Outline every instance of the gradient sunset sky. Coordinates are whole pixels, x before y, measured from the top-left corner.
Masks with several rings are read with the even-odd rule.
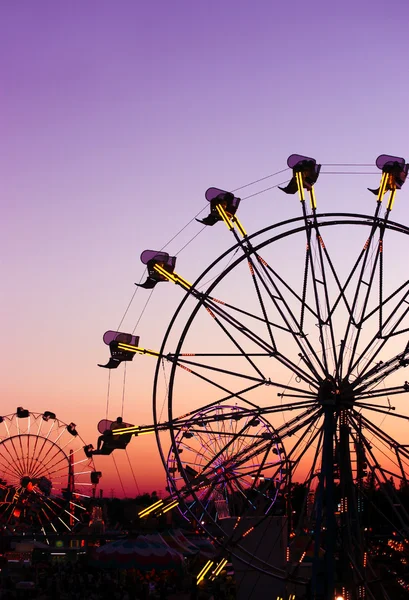
[[[145,269],[138,257],[145,248],[163,248],[174,254],[202,229],[193,221],[174,241],[166,245],[205,205],[204,192],[211,185],[231,190],[285,168],[287,156],[294,152],[312,156],[322,163],[373,163],[381,152],[409,158],[408,1],[397,0],[392,4],[378,0],[292,2],[233,0],[186,1],[76,0],[70,2],[24,1],[0,3],[0,105],[2,210],[1,229],[1,308],[3,341],[1,349],[1,413],[7,415],[21,405],[35,412],[54,411],[63,422],[75,422],[84,441],[96,443],[98,421],[106,415],[108,372],[96,366],[108,360],[109,351],[102,341],[103,332],[117,327]],[[328,210],[355,209],[359,212],[372,212],[373,200],[364,188],[378,185],[379,175],[321,178],[319,193]],[[152,423],[152,383],[155,360],[138,356],[127,368],[124,419],[135,424]],[[192,282],[208,262],[232,244],[225,231],[216,229],[199,235],[179,257],[180,272]],[[132,440],[128,451],[141,492],[165,488],[164,474],[153,437]],[[142,345],[157,349],[177,302],[177,292],[156,292],[137,325]],[[247,217],[252,228],[298,215],[297,202],[274,189],[253,198]],[[121,413],[124,373],[120,368],[111,375],[108,416],[113,419]],[[105,493],[124,494],[110,456],[97,461]],[[132,331],[144,308],[149,293],[139,290],[123,322],[122,331]],[[126,496],[137,493],[126,457],[116,454]],[[393,219],[409,225],[408,189],[404,189]],[[254,191],[282,182],[283,175],[264,181]]]

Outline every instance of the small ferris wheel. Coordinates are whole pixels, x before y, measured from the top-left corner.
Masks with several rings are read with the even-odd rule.
[[[75,526],[83,520],[87,511],[83,502],[92,496],[92,492],[99,480],[100,472],[95,471],[93,458],[84,457],[83,450],[84,443],[79,434],[74,423],[67,424],[58,419],[54,412],[32,413],[20,406],[15,413],[0,417],[0,525],[10,532],[36,531],[46,534],[73,530]]]
[[[197,522],[209,518],[217,520],[238,516],[249,513],[255,516],[267,514],[273,506],[286,479],[286,456],[278,435],[266,419],[255,415],[251,406],[245,407],[218,404],[196,412],[176,434],[175,441],[169,452],[167,464],[168,487],[182,498],[180,511],[187,518],[193,513]],[[197,491],[194,498],[190,497],[186,489],[186,478]]]

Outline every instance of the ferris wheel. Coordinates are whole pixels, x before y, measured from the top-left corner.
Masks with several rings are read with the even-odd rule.
[[[83,521],[87,512],[84,501],[92,496],[92,491],[98,482],[101,473],[95,470],[93,458],[83,456],[83,442],[74,423],[67,424],[58,419],[54,412],[34,413],[19,406],[16,412],[0,418],[0,525],[10,533],[37,532],[46,535],[52,533],[72,531],[76,525]]]
[[[266,419],[254,415],[253,407],[242,408],[236,405],[232,406],[218,404],[202,410],[193,415],[177,433],[175,437],[175,445],[171,447],[167,460],[168,488],[183,496],[184,502],[178,507],[187,519],[193,512],[195,520],[204,525],[203,519],[209,514],[216,520],[239,516],[249,510],[255,515],[266,514],[271,510],[286,479],[286,459],[284,449],[276,432]],[[200,504],[196,507],[196,502],[193,498],[189,500],[183,477],[179,472],[179,460],[193,487],[197,487]]]
[[[142,287],[149,289],[168,281],[181,288],[183,296],[157,352],[113,337],[109,347],[117,365],[139,353],[158,357],[153,394],[154,423],[149,430],[155,434],[171,490],[189,514],[243,563],[286,582],[300,583],[301,568],[309,567],[310,597],[332,599],[336,593],[348,599],[395,597],[381,579],[377,547],[379,535],[391,530],[405,543],[409,530],[408,501],[409,449],[402,426],[409,418],[405,396],[409,389],[403,370],[409,365],[409,276],[403,259],[409,251],[409,228],[390,219],[394,203],[407,175],[409,167],[402,158],[382,155],[375,162],[381,173],[380,187],[374,191],[374,214],[319,212],[314,187],[320,175],[320,165],[312,158],[293,154],[287,161],[293,175],[283,193],[298,194],[301,215],[248,234],[238,215],[240,197],[214,187],[205,193],[211,210],[202,223],[207,226],[225,226],[235,242],[191,283],[176,268],[177,257],[151,250],[141,253],[149,274]],[[272,431],[265,454],[256,457],[255,478],[259,477],[268,463],[269,451],[280,444],[281,474],[286,474],[286,515],[275,514],[274,503],[255,520],[251,502],[242,502],[236,514],[224,514],[237,520],[232,527],[220,516],[215,503],[228,500],[222,493],[229,485],[219,469],[237,463],[241,447],[232,445],[232,425],[227,434],[221,433],[221,423],[232,422],[233,403],[248,416],[245,427],[233,431],[245,436],[252,420],[266,423],[266,431]],[[282,518],[273,559],[257,551],[272,518]],[[163,391],[161,372],[164,361],[170,368],[166,384],[167,422],[160,420]],[[296,515],[292,509],[292,490],[295,483],[303,487],[303,500]],[[406,571],[396,579],[403,590],[409,581]],[[253,446],[261,448],[263,442],[253,434]]]

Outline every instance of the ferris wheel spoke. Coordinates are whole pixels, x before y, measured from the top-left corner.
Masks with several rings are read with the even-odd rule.
[[[244,474],[240,472],[230,474],[230,479],[233,481],[238,479],[244,480],[245,477],[253,479],[255,477],[256,477],[259,470],[259,465],[255,465],[253,469]],[[263,477],[262,472],[272,468],[271,476],[270,479],[275,480],[279,476],[281,472],[283,467],[283,463],[279,463],[281,464],[266,465],[260,473],[259,477]]]
[[[200,498],[200,503],[203,510],[199,518],[199,522],[203,519],[206,512],[210,504],[211,492],[212,494],[213,489],[210,489],[209,491]]]
[[[223,386],[217,383],[211,379],[191,369],[183,364],[176,363],[174,364],[187,371],[191,374],[205,382],[227,394],[229,398],[235,398],[246,401],[241,395],[243,393],[239,391],[238,392],[234,392]],[[265,382],[258,381],[256,385],[265,384]],[[221,399],[219,399],[213,403],[217,404],[221,402]],[[251,380],[256,381],[256,378],[250,378]]]
[[[66,463],[57,468],[50,468],[52,467],[47,468],[45,467],[39,470],[35,475],[36,477],[47,476],[48,478],[54,476],[58,473],[67,471],[67,464],[68,462],[66,457],[64,457],[54,465],[57,467],[59,463]]]
[[[21,482],[20,481],[24,473],[22,470],[17,467],[16,463],[11,463],[7,461],[5,465],[2,461],[2,464],[4,469],[10,474],[14,477],[15,477],[17,482]],[[5,458],[4,456],[4,460],[6,460]]]
[[[235,439],[236,438],[232,438],[224,447],[223,449],[215,453],[202,469],[202,473],[206,473],[207,471],[223,453],[232,445]],[[245,424],[245,426],[241,428],[238,435],[241,435],[246,430],[247,426]]]
[[[191,460],[187,460],[184,458],[182,459],[181,460],[182,466],[184,467],[187,465],[197,468],[198,466],[198,465],[195,461]],[[175,480],[178,478],[172,478]]]
[[[20,475],[18,476],[23,476],[24,472],[21,467],[20,462],[17,455],[16,458],[10,451],[7,443],[3,443],[2,448],[6,451],[10,458],[10,461],[7,460],[7,456],[4,452],[2,455],[3,459],[8,463],[6,464],[12,465],[13,469],[14,470]]]
[[[234,482],[237,490],[243,497],[253,510],[256,510],[257,508],[249,498],[243,487],[239,478],[236,478]]]
[[[236,415],[231,414],[231,417],[232,427],[231,427],[233,435],[235,439],[236,440],[238,440],[238,431],[237,431],[239,424],[239,419],[234,418]],[[232,452],[236,454],[236,445],[237,447],[236,441],[235,442],[234,440],[232,447]]]
[[[409,386],[406,381],[405,384],[398,386],[394,386],[389,388],[381,389],[373,388],[360,394],[355,396],[355,404],[360,403],[361,406],[366,406],[366,400],[369,400],[379,398],[384,398],[388,399],[389,396],[400,395],[405,394],[409,392]],[[373,405],[381,407],[384,405]]]
[[[380,226],[380,221],[379,214],[381,205],[378,201],[372,223],[371,229],[368,237],[353,267],[350,272],[342,289],[343,294],[351,282],[360,265],[358,280],[353,300],[349,313],[349,317],[344,338],[346,340],[351,326],[355,325],[354,312],[355,312],[362,285],[364,284],[364,274],[366,269],[373,240],[377,231]],[[333,308],[333,311],[341,298],[341,294],[338,298],[336,303]]]
[[[33,450],[32,462],[31,460],[30,470],[32,469],[35,462],[38,464],[42,460],[41,456],[43,451],[46,447],[49,442],[49,433],[51,432],[48,432],[47,437],[39,438],[41,441],[39,450],[37,450],[37,454],[35,455]]]
[[[5,464],[1,461],[0,463],[3,469],[4,469],[3,473],[6,474],[10,474],[14,479],[10,482],[14,482],[19,485],[22,475],[15,467],[15,464],[7,462]]]
[[[42,462],[38,464],[36,472],[37,474],[39,473],[38,469],[40,469],[40,472],[43,473],[47,472],[50,475],[60,470],[65,467],[61,467],[56,471],[51,470],[61,463],[68,464],[68,458],[64,453],[61,457],[61,451],[57,448],[53,448],[54,453],[46,462],[45,459],[47,455],[43,458]],[[54,459],[56,462],[54,463]]]
[[[216,302],[212,301],[204,301],[203,304],[220,328],[221,326],[221,318],[234,330],[235,330],[264,351],[268,355],[274,354],[275,349],[269,342],[265,340],[252,330],[237,319],[231,314],[227,312],[225,303],[221,304],[221,301]],[[220,318],[216,320],[216,315]]]
[[[200,504],[203,510],[203,502],[209,503],[211,495],[215,489],[218,482],[218,478],[213,478],[212,480],[208,481],[207,485],[203,487],[203,485],[198,487],[197,489],[192,488],[189,492],[193,492],[193,496],[196,502]],[[203,518],[203,512],[199,520]]]
[[[283,286],[299,303],[301,307],[301,313],[299,321],[295,319],[299,327],[300,331],[303,331],[304,317],[305,309],[313,316],[318,319],[318,316],[314,309],[306,301],[306,275],[308,274],[309,262],[308,256],[309,252],[307,248],[306,255],[306,263],[303,286],[302,285],[303,291],[301,296],[286,282],[284,278],[280,276],[276,270],[271,267],[257,252],[256,257],[261,264],[270,272],[272,277],[277,279]],[[285,327],[284,330],[288,331]]]
[[[48,508],[53,512],[53,514],[57,516],[59,514],[55,511],[58,510],[58,512],[61,508],[61,500],[58,501],[54,499],[50,496],[48,496],[46,501],[45,497],[42,498],[43,503],[45,503]],[[53,504],[55,507],[55,509],[50,506],[49,502]]]
[[[396,479],[404,484],[407,480],[406,475],[400,471],[399,461],[397,464],[392,461],[392,457],[386,453],[387,448],[386,445],[384,451],[378,444],[377,446],[372,439],[368,447],[371,451],[370,453],[365,449],[365,456],[366,462],[372,475],[377,473],[382,475],[383,484],[378,478],[378,481],[383,485],[392,486],[393,490],[395,485],[391,483]],[[372,452],[373,447],[377,451],[375,452],[382,455],[384,459],[392,463],[394,469],[381,466],[378,460]],[[361,491],[363,486],[363,478],[358,475],[359,491]],[[352,438],[357,446],[359,445],[359,440],[356,434],[352,434]],[[394,505],[398,506],[398,499],[395,493],[395,501]],[[405,514],[407,519],[409,515]]]
[[[317,387],[317,382],[305,371],[298,365],[293,362],[287,357],[277,351],[273,355],[269,352],[257,353],[246,352],[246,358],[253,357],[269,357],[274,359],[287,368],[297,377],[311,386]],[[207,357],[219,358],[230,357],[235,358],[243,356],[244,348],[239,354],[231,353],[189,353],[185,354],[180,352],[178,361],[175,360],[175,355],[170,355],[167,357],[172,363],[183,362],[184,359],[179,357],[186,357],[184,356]],[[249,361],[262,378],[264,376],[255,364],[253,360]],[[265,377],[262,383],[268,380]],[[201,366],[202,366],[202,363],[197,363]],[[228,397],[223,400],[230,399]]]
[[[394,451],[395,455],[397,451],[404,459],[409,460],[409,453],[408,446],[400,444],[390,436],[381,429],[372,423],[367,421],[361,414],[359,423],[363,422],[362,423],[364,427],[370,431],[373,436],[378,439],[389,452]]]
[[[374,263],[370,272],[368,282],[364,282],[363,277],[363,272],[361,275],[361,279],[360,284],[365,283],[366,285],[366,291],[363,295],[364,297],[360,317],[355,319],[356,327],[355,334],[352,340],[352,345],[349,362],[347,369],[348,374],[351,372],[358,346],[359,341],[361,336],[363,319],[365,318],[368,304],[374,283],[374,280],[376,271],[382,251],[382,240],[380,237],[378,244],[378,248],[375,257]],[[353,309],[357,307],[358,293],[354,299]],[[381,333],[380,329],[376,335],[378,338]],[[344,339],[347,339],[346,335]]]
[[[325,372],[324,364],[321,361],[313,346],[309,341],[307,337],[300,327],[300,323],[275,282],[269,269],[269,265],[262,258],[260,262],[260,267],[265,277],[262,277],[257,266],[253,263],[255,272],[259,278],[270,300],[280,315],[294,341],[302,353],[304,358],[304,362],[307,366],[314,377],[320,379],[318,372],[312,361],[310,360],[310,356],[314,357],[318,368]],[[290,323],[294,324],[293,328]],[[272,289],[267,285],[271,285]]]
[[[219,422],[218,420],[219,429],[218,434],[213,434],[214,442],[216,446],[217,447],[223,452],[225,444],[226,444],[226,439],[225,419],[222,418]],[[218,416],[222,416],[221,411],[219,411],[218,410],[219,414]],[[224,459],[223,455],[222,453],[222,456]]]
[[[401,456],[401,452],[399,447],[395,447],[395,451],[396,459],[397,459],[401,474],[401,481],[403,481],[406,487],[408,484],[408,479],[407,474],[409,470],[409,456],[407,452],[406,453],[402,453],[403,457]],[[407,459],[408,462],[405,461],[401,459]]]
[[[213,371],[217,373],[221,373],[224,375],[230,375],[233,377],[239,377],[243,379],[249,379],[250,381],[254,381],[258,383],[265,383],[268,379],[262,375],[261,378],[235,371],[231,371],[230,369],[224,369],[210,365],[196,362],[192,360],[184,359],[179,358],[178,363],[179,366],[185,365],[189,365],[193,367],[198,367],[204,370]],[[197,371],[191,371],[195,376],[197,373]],[[281,387],[279,383],[277,385]]]
[[[287,357],[264,341],[257,334],[246,327],[240,322],[233,318],[224,311],[221,310],[219,306],[212,306],[213,310],[211,314],[216,322],[234,344],[253,366],[257,373],[261,373],[254,361],[249,358],[253,356],[267,356],[273,358],[278,361],[284,366],[291,370],[291,372],[306,382],[312,385],[316,385],[315,379],[308,373],[298,365],[294,363]],[[265,354],[260,354],[245,352],[243,348],[227,330],[222,324],[220,320],[214,315],[216,313],[222,316],[239,334],[244,336],[264,350]],[[309,368],[309,361],[304,358],[304,361]],[[213,354],[213,356],[223,356],[226,354]],[[300,348],[304,351],[304,348],[297,342]],[[183,357],[183,354],[178,355]],[[199,355],[195,353],[197,357]]]
[[[323,429],[317,429],[310,441],[312,445],[317,438],[318,440],[315,448],[315,452],[311,462],[311,466],[305,480],[306,490],[300,514],[297,525],[296,533],[299,535],[305,524],[305,516],[307,508],[307,503],[309,495],[311,491],[313,481],[317,478],[318,463],[322,446],[324,433]],[[292,461],[289,456],[290,468],[295,471],[307,451],[307,447],[302,450],[300,455],[298,456],[296,461]]]
[[[239,351],[241,356],[243,356],[251,366],[262,379],[266,379],[262,372],[257,366],[250,356],[243,348],[236,339],[228,330],[217,316],[208,308],[209,313],[222,331],[223,331],[226,336],[233,344]],[[266,352],[265,356],[270,356],[270,352]]]
[[[272,358],[276,360],[281,364],[286,367],[291,371],[293,375],[306,383],[311,386],[318,388],[317,380],[313,378],[297,364],[296,364],[287,357],[282,354],[282,353],[278,351]],[[302,354],[300,358],[304,363],[305,361],[305,356]]]
[[[255,434],[251,433],[245,437],[241,436],[240,444],[234,454],[235,465],[236,464],[238,468],[244,462],[252,459],[257,456],[258,457],[260,453],[265,452],[263,447],[261,451],[259,446],[263,446],[263,443],[267,442],[267,447],[276,442],[275,434],[269,434],[267,438],[263,435],[266,432],[260,430],[265,428],[262,422],[262,426]],[[261,416],[258,415],[247,421],[247,426],[249,430],[253,425],[254,418],[257,422]],[[246,454],[246,452],[250,452],[250,454]]]
[[[12,515],[14,505],[14,501],[12,505],[12,503],[4,504],[0,507],[2,521],[6,524],[4,525],[8,525],[8,524]],[[7,518],[7,516],[8,512],[9,514]]]
[[[321,273],[322,281],[317,279],[317,283],[321,283],[323,289],[324,295],[326,314],[326,318],[322,321],[322,325],[329,327],[329,331],[331,344],[333,365],[335,369],[339,361],[336,350],[335,332],[333,320],[331,312],[330,298],[328,286],[328,277],[325,264],[326,262],[339,290],[341,290],[341,285],[332,261],[320,231],[315,208],[313,209],[314,227],[318,251],[319,262],[319,266]],[[322,346],[325,346],[324,341],[324,329],[321,327],[320,334],[322,341]],[[310,251],[310,259],[312,265],[314,261],[312,253]],[[324,347],[323,352],[328,351]],[[317,296],[318,302],[319,304],[319,296]],[[314,268],[314,277],[316,272]],[[311,272],[313,275],[313,271],[311,268]]]
[[[379,507],[377,503],[375,503],[371,497],[370,492],[370,491],[363,488],[362,491],[362,496],[367,500],[368,504],[369,505],[381,516],[384,522],[391,526],[393,530],[396,528],[396,523],[390,520],[390,519],[386,513]]]
[[[399,481],[404,481],[404,476],[403,478],[401,474],[381,466],[379,462],[375,464],[374,464],[371,470],[378,469],[378,471],[382,471],[385,481],[388,481],[388,476],[393,479],[397,479]],[[398,498],[395,499],[398,500]],[[390,484],[390,479],[389,482]],[[409,519],[409,514],[408,517]]]
[[[241,477],[252,477],[260,471],[260,473],[265,470],[275,468],[280,469],[285,463],[285,459],[281,460],[276,460],[275,462],[271,462],[271,460],[266,464],[263,463],[263,461],[257,463],[253,462],[250,464],[248,464],[248,459],[244,458],[241,464],[234,465],[234,470],[238,472]],[[265,454],[266,458],[267,458],[271,448],[265,448]],[[259,456],[256,457],[259,461]]]
[[[248,416],[254,416],[255,412],[261,416],[269,414],[281,413],[285,411],[304,410],[309,410],[317,408],[317,402],[315,397],[310,400],[306,400],[301,402],[276,405],[272,405],[261,407],[253,405],[247,401],[252,407],[251,409],[243,409],[239,412],[236,410],[230,410],[217,419],[213,416],[205,415],[201,418],[200,422],[207,427],[210,424],[218,421],[222,419],[239,421]],[[174,430],[182,430],[187,427],[191,427],[193,431],[198,430],[199,422],[192,426],[190,421],[183,418],[173,420],[170,424]],[[210,408],[217,406],[223,406],[220,400],[205,407]],[[233,432],[229,432],[225,435],[233,435]],[[294,417],[296,422],[300,417]],[[212,432],[217,436],[217,430]],[[201,432],[206,432],[202,428]]]
[[[254,476],[254,480],[250,487],[249,492],[253,491],[255,487],[257,479],[260,477],[266,463],[268,455],[273,445],[273,441],[271,441],[267,447],[262,458],[257,470]]]
[[[275,352],[277,347],[277,346],[272,329],[268,316],[267,312],[260,289],[259,284],[256,277],[256,270],[254,262],[250,255],[247,255],[247,259],[251,277],[252,283],[255,290],[258,301],[263,317],[263,321],[265,324],[267,329],[269,340]]]
[[[406,345],[405,350],[397,355],[388,360],[379,362],[362,376],[358,376],[356,380],[353,383],[354,393],[359,394],[363,392],[368,388],[377,384],[387,379],[387,377],[403,367],[406,367],[409,363],[409,341]]]
[[[234,457],[235,464],[238,467],[243,464],[254,459],[259,457],[269,445],[270,442],[266,444],[265,440],[260,440],[251,446],[247,446],[238,450]]]
[[[320,294],[318,288],[318,284],[324,288],[324,295],[327,305],[327,313],[329,316],[329,305],[327,285],[324,267],[322,260],[322,249],[320,243],[318,245],[322,280],[318,278],[317,270],[311,250],[312,242],[311,235],[312,231],[311,226],[307,219],[305,209],[305,204],[303,204],[305,223],[305,230],[307,241],[306,259],[308,262],[312,285],[315,304],[315,310],[317,317],[319,333],[319,340],[323,362],[321,366],[325,376],[330,376],[324,330],[325,320],[321,312]],[[331,333],[333,334],[332,327],[332,321],[330,320]],[[308,282],[304,282],[306,286],[305,291],[307,291]],[[333,348],[335,353],[335,341],[333,341]],[[315,234],[319,237],[318,230]],[[315,222],[316,216],[314,211]],[[308,272],[304,275],[307,276]]]
[[[183,446],[184,449],[189,451],[193,454],[195,455],[197,453],[197,449],[193,448],[190,444],[187,443],[183,437],[182,438],[178,444],[178,448],[179,446]],[[205,453],[208,451],[206,447],[204,446],[201,450]]]
[[[197,450],[190,446],[191,445],[185,444],[187,443],[183,441],[179,443],[185,449],[190,451],[194,454],[196,454]],[[202,448],[203,454],[204,457],[208,457],[210,461],[211,458],[211,455],[210,455],[206,452],[204,448]],[[183,462],[187,463],[190,461],[183,460]],[[190,463],[193,465],[195,465],[195,463]]]
[[[222,418],[219,422],[220,428],[220,434],[218,440],[219,441],[223,444],[225,444],[227,440],[226,441],[226,437],[228,437],[228,433],[229,433],[226,427],[229,423],[228,424],[229,419]],[[221,410],[219,415],[223,417],[223,414]]]
[[[27,466],[25,462],[25,456],[24,458],[25,453],[23,449],[22,442],[22,436],[20,435],[18,435],[18,439],[21,453],[20,454],[22,466],[24,471],[27,471]]]
[[[207,381],[209,381],[214,384],[213,381],[201,376],[198,372],[190,369],[190,366],[197,367],[206,370],[217,372],[222,374],[249,380],[260,384],[271,385],[279,388],[298,392],[305,395],[309,393],[313,396],[313,392],[309,392],[307,390],[279,382],[273,381],[268,378],[260,379],[245,373],[230,370],[207,364],[201,363],[187,359],[180,359],[179,357],[177,364],[183,368],[183,365],[189,365],[189,370],[192,374],[203,378]]]
[[[242,450],[243,446],[247,447],[249,438],[247,436],[252,434],[249,434],[249,424],[251,420],[251,415],[247,415],[243,418],[245,418],[244,429],[243,427],[240,435],[236,434],[236,435],[233,439],[233,443],[230,448],[232,455],[234,451],[235,460],[236,461]]]
[[[283,425],[276,427],[276,432],[279,438],[282,439],[293,436],[299,431],[312,424],[320,418],[322,414],[322,410],[320,406],[318,409],[315,405],[310,408],[306,410],[292,419],[284,423]]]
[[[6,521],[7,524],[10,523],[11,518],[14,516],[14,511],[17,506],[17,499],[14,499],[9,505],[8,509],[9,513],[9,515]],[[5,512],[5,516],[7,516],[7,509]]]
[[[228,398],[236,398],[245,402],[249,402],[242,395],[243,391],[234,392],[211,379],[192,369],[184,364],[175,363],[175,365],[189,372],[189,373],[216,388],[228,394]],[[300,392],[305,394],[308,391],[298,388],[269,380],[263,381],[257,381],[255,377],[248,376],[238,373],[233,373],[228,370],[215,368],[209,369],[227,374],[226,373],[236,376],[241,379],[244,378],[257,382],[257,386],[262,385],[270,385],[284,389]],[[219,398],[211,404],[215,405],[219,404],[227,398]],[[198,364],[201,368],[204,365]],[[310,395],[314,395],[312,391]],[[245,388],[250,390],[251,388]]]
[[[404,530],[408,531],[409,518],[408,514],[401,504],[395,490],[387,476],[389,474],[396,477],[396,475],[383,468],[377,460],[372,449],[372,446],[366,438],[362,436],[360,436],[365,448],[366,455],[372,458],[373,467],[371,470],[379,485],[380,489],[383,493],[389,504],[391,509],[399,521]],[[355,435],[360,435],[359,430],[359,423],[357,423],[353,417],[350,421],[355,431]],[[398,505],[401,509],[399,512],[397,509]],[[357,439],[355,436],[355,440],[357,444]]]
[[[253,267],[271,301],[278,311],[285,325],[278,328],[289,333],[290,333],[299,348],[305,356],[304,361],[314,378],[318,376],[317,371],[308,357],[308,354],[315,355],[319,363],[320,362],[312,346],[301,331],[296,331],[290,325],[289,321],[285,315],[283,310],[280,306],[278,300],[282,303],[292,316],[292,319],[296,325],[297,321],[285,299],[281,294],[279,290],[275,288],[276,294],[272,293],[267,284],[269,282],[275,285],[263,262],[261,265],[266,273],[267,279],[267,283],[262,278],[256,266]],[[223,302],[223,308],[220,305],[222,302],[220,300],[212,304],[212,311],[216,314],[223,318],[242,335],[244,335],[265,350],[271,356],[279,360],[289,368],[292,362],[288,359],[284,362],[282,354],[274,347],[255,333],[245,326],[231,315],[224,308],[227,305]],[[309,374],[299,367],[292,364],[292,370],[298,370],[298,376],[307,381],[315,383]],[[277,324],[269,322],[269,327],[273,326],[277,328]],[[305,346],[307,346],[308,350],[306,353]]]
[[[58,456],[59,450],[52,446],[51,445],[45,455],[42,457],[40,462],[40,456],[38,457],[36,466],[32,470],[33,476],[37,476],[41,473],[48,472],[49,470],[48,465]],[[49,456],[52,451],[54,451],[53,455]],[[64,459],[59,459],[62,460]]]
[[[254,247],[251,241],[248,238],[245,243],[236,237],[239,244],[242,248],[249,264],[250,270],[254,285],[257,286],[257,295],[260,301],[261,297],[260,290],[256,280],[256,275],[267,291],[266,281],[261,275],[252,257],[254,255],[265,276],[272,287],[274,293],[279,293],[277,284],[274,279],[278,280],[283,287],[303,306],[316,317],[317,316],[313,309],[305,302],[305,298],[299,296],[293,288],[286,282],[284,278],[279,275],[258,252]],[[302,328],[296,318],[286,303],[286,308],[289,312],[289,316],[294,322],[299,330],[302,331]],[[286,327],[275,325],[274,326],[293,334],[293,331],[286,323]],[[265,315],[265,320],[267,320],[267,312],[262,311]],[[274,295],[269,294],[271,299],[274,299]],[[269,324],[274,325],[269,322]]]
[[[239,469],[241,465],[251,460],[254,456],[258,456],[264,450],[262,449],[254,450],[253,454],[246,455],[245,451],[249,449],[247,447],[246,449],[236,452],[234,456],[234,468]],[[201,475],[205,477],[212,474],[213,471],[211,470],[208,471],[206,466],[206,471],[204,467],[201,472]],[[237,476],[239,477],[243,475],[239,473]],[[231,478],[234,478],[234,475],[230,475]]]
[[[223,403],[231,400],[236,397],[236,393],[231,393],[231,394],[216,400],[202,407],[202,411],[206,410]],[[176,427],[181,423],[187,423],[186,419],[196,414],[198,410],[193,410],[184,414],[183,418],[179,419],[174,419],[171,423],[169,423]],[[238,394],[241,395],[255,390],[262,386],[266,385],[263,381],[259,383],[255,384],[239,390]],[[257,405],[248,400],[247,399],[247,403],[257,409]],[[168,427],[170,424],[164,424]]]
[[[315,449],[315,453],[318,457],[318,453],[322,446],[323,430],[318,427],[311,432],[309,430],[305,430],[291,449],[287,453],[287,462],[292,470],[295,472],[307,452],[314,447],[314,444],[318,437],[318,443]],[[311,469],[314,467],[315,461],[313,461]]]
[[[46,501],[43,501],[42,504],[41,510],[44,514],[46,521],[51,522],[52,522],[57,515],[57,513],[48,505]]]
[[[225,309],[229,309],[243,315],[255,320],[255,321],[265,323],[270,327],[286,332],[289,332],[288,328],[285,326],[267,319],[249,311],[232,304],[226,301],[217,299],[217,298],[209,296],[206,303],[209,307],[213,308],[217,305],[222,305]],[[301,301],[301,298],[279,277],[275,271],[272,272],[282,283],[288,287],[289,291],[293,293],[297,299]]]
[[[209,451],[211,453],[212,451],[210,447],[209,449],[209,440],[207,440],[202,436],[200,431],[196,429],[192,428],[191,427],[189,431],[198,437],[201,448],[200,448],[203,454],[203,456],[208,456]],[[207,431],[206,429],[206,434],[207,432],[211,437],[211,441],[217,446],[219,446],[220,442],[217,435],[212,435],[213,433],[211,430]]]
[[[409,280],[408,280],[402,284],[393,292],[386,298],[380,300],[379,305],[367,314],[361,321],[361,325],[377,313],[381,313],[383,309],[389,302],[409,285]],[[390,310],[390,314],[396,311],[396,307]],[[381,322],[383,322],[382,315],[380,314]],[[382,325],[379,329],[382,330]],[[405,292],[406,297],[407,292]]]
[[[342,285],[333,262],[329,253],[326,245],[324,242],[320,226],[321,225],[318,221],[316,211],[313,211],[314,223],[314,229],[316,234],[318,250],[320,254],[320,262],[322,266],[321,268],[322,272],[325,272],[325,264],[324,257],[328,265],[332,276],[336,284],[336,287],[339,293],[332,307],[330,305],[329,298],[326,300],[327,316],[325,323],[328,324],[331,322],[340,301],[343,300],[348,314],[352,317],[352,312],[347,298],[345,292],[350,280],[351,280],[356,269],[359,263],[359,258],[348,279],[344,287]],[[335,336],[332,339],[333,346],[335,347]],[[304,284],[306,286],[307,279],[305,279]],[[310,255],[311,253],[311,249],[309,249]]]
[[[352,344],[351,354],[347,371],[348,375],[352,372],[359,341],[362,330],[362,325],[366,316],[372,311],[367,312],[368,304],[377,271],[379,274],[379,325],[375,338],[383,338],[382,329],[386,326],[388,321],[382,323],[383,295],[383,263],[384,241],[384,235],[390,210],[387,210],[385,218],[379,222],[379,239],[376,245],[375,257],[372,266],[369,271],[369,275],[368,282],[364,281],[364,273],[370,249],[372,238],[367,246],[359,280],[356,290],[352,307],[352,311],[356,310],[362,284],[366,284],[366,291],[363,295],[363,300],[360,317],[355,321],[356,331]],[[344,339],[346,340],[348,336],[349,326],[348,322],[346,333]],[[371,234],[375,232],[372,229]],[[390,317],[393,317],[391,312]]]
[[[37,434],[35,437],[34,445],[30,459],[28,467],[28,472],[31,472],[32,467],[36,457],[37,446],[40,439],[40,432],[42,423],[41,419]]]
[[[397,335],[401,335],[408,332],[409,328],[398,330],[397,329],[409,312],[409,306],[407,306],[391,327],[389,332],[381,337],[378,331],[373,337],[354,362],[350,364],[348,374],[350,374],[362,361],[365,357],[366,362],[363,368],[361,368],[360,377],[362,377],[367,372],[369,367],[374,361],[382,349],[386,346],[387,342]],[[384,327],[386,327],[394,316],[396,313],[391,313],[384,323]],[[404,304],[408,305],[409,304],[405,297],[401,301],[397,310]],[[409,352],[407,343],[404,353],[405,354]],[[372,348],[377,344],[377,348]],[[409,290],[406,295],[409,296]]]
[[[22,461],[21,460],[21,456],[20,456],[18,451],[14,442],[14,437],[10,437],[9,439],[12,447],[14,451],[15,455],[15,459],[19,464],[20,465]],[[21,469],[24,470],[24,465],[23,465],[19,468],[23,468]]]
[[[393,417],[407,421],[409,421],[409,416],[398,413],[394,411],[388,410],[384,408],[365,404],[366,403],[354,403],[358,406],[363,409],[392,417]]]

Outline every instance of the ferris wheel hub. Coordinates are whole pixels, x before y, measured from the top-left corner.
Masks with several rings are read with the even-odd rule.
[[[348,379],[345,379],[338,383],[333,376],[327,376],[321,383],[318,392],[318,400],[323,407],[333,407],[333,410],[344,410],[352,407],[355,400],[352,386]]]

